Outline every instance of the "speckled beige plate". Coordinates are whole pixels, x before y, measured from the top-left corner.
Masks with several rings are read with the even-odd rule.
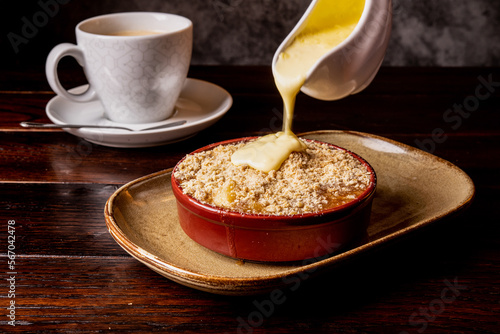
[[[350,150],[364,157],[374,168],[377,174],[378,186],[373,205],[371,220],[366,237],[345,251],[327,258],[299,263],[285,263],[275,264],[242,262],[217,254],[197,244],[184,234],[178,223],[176,204],[170,185],[170,170],[162,171],[128,183],[114,193],[109,199],[105,208],[106,223],[111,234],[118,244],[134,257],[158,273],[174,281],[193,288],[219,294],[248,295],[266,292],[294,283],[311,273],[319,274],[337,263],[411,232],[464,208],[470,203],[474,195],[474,186],[470,178],[461,170],[449,162],[409,146],[377,136],[358,132],[322,131],[303,134],[304,137],[332,143]]]

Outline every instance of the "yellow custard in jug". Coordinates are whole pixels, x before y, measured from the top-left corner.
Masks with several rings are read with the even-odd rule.
[[[308,72],[315,63],[324,55],[347,38],[353,31],[360,19],[365,5],[365,0],[319,0],[307,19],[305,27],[279,56],[275,66],[274,76],[275,82],[284,102],[284,114],[283,131],[264,136],[242,147],[231,155],[231,162],[236,165],[246,165],[267,173],[272,170],[278,170],[282,163],[287,159],[291,152],[304,150],[304,145],[295,135],[292,131],[292,123],[296,97],[305,82]]]

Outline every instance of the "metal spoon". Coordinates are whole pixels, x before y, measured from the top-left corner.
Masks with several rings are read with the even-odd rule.
[[[172,123],[163,124],[151,127],[139,129],[133,129],[121,126],[92,125],[76,124],[51,124],[32,122],[22,122],[19,124],[23,127],[32,128],[90,128],[113,129],[118,129],[130,131],[142,131],[155,129],[166,128],[177,126],[181,125],[186,123],[186,120],[179,120],[181,121],[170,122]]]

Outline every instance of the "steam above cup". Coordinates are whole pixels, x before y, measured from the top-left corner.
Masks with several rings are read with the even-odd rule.
[[[392,23],[392,0],[366,0],[360,20],[351,34],[342,42],[325,54],[311,67],[307,73],[305,82],[301,89],[302,92],[314,98],[322,100],[337,100],[352,94],[358,93],[367,87],[374,78],[380,67],[384,58],[390,35]],[[313,0],[302,17],[294,28],[277,49],[272,62],[273,73],[275,73],[276,66],[279,56],[309,24],[309,18],[319,2],[328,0]]]
[[[192,49],[192,22],[185,17],[164,13],[140,12],[131,12],[98,16],[83,21],[76,26],[77,45],[67,43],[59,44],[49,53],[46,63],[46,75],[51,88],[59,95],[75,102],[85,102],[100,100],[104,108],[105,117],[112,121],[122,123],[148,123],[164,120],[174,113],[175,104],[181,92],[190,65]],[[68,92],[61,84],[58,77],[57,68],[59,61],[66,56],[74,57],[83,68],[89,84],[87,91],[79,95]]]

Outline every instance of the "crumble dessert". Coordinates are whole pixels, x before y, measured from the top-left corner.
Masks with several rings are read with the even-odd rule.
[[[317,212],[342,205],[354,199],[370,186],[371,175],[367,167],[349,153],[318,142],[300,139],[307,147],[303,152],[292,152],[278,170],[272,170],[268,173],[260,171],[248,166],[236,166],[231,161],[231,155],[246,143],[219,145],[209,150],[187,155],[174,171],[174,177],[179,183],[182,191],[203,203],[240,213],[272,215],[293,215]]]

